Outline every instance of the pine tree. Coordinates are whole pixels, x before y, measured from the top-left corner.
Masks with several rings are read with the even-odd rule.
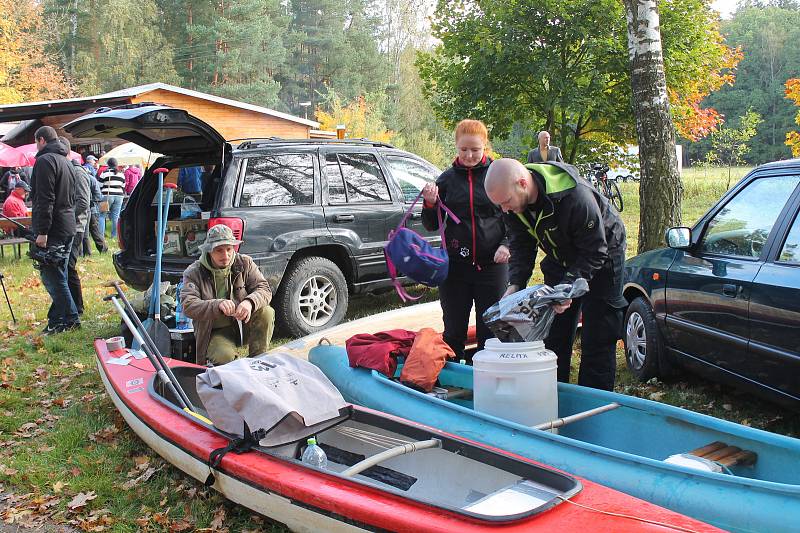
[[[286,56],[283,40],[288,20],[284,14],[279,0],[221,0],[214,4],[192,0],[164,0],[162,5],[173,30],[171,37],[175,47],[174,65],[188,87],[260,105],[271,106],[278,104],[277,95],[280,86],[274,79],[274,72],[284,63]]]
[[[386,64],[379,51],[381,25],[378,19],[379,12],[374,2],[367,0],[291,0],[288,5],[291,19],[289,30],[292,48],[291,57],[281,71],[278,78],[282,86],[280,99],[294,112],[301,112],[300,102],[310,101],[314,107],[322,101],[329,89],[333,89],[338,96],[348,101],[364,94],[385,88],[386,78]]]
[[[158,81],[169,83],[179,83],[179,78],[172,66],[172,49],[164,35],[163,14],[155,0],[140,0],[134,3],[123,0],[45,0],[45,6],[48,19],[52,20],[59,31],[58,43],[52,43],[60,53],[62,65],[83,94],[95,94]]]

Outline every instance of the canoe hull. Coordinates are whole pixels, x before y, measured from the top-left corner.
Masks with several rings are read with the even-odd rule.
[[[553,508],[531,517],[511,522],[488,522],[474,519],[363,483],[343,479],[329,472],[308,468],[296,461],[283,459],[264,453],[255,451],[241,454],[228,453],[213,471],[215,481],[213,488],[232,501],[285,524],[294,531],[368,531],[381,530],[415,533],[502,531],[510,533],[532,531],[663,531],[663,527],[651,523],[664,523],[697,531],[717,531],[710,526],[585,480],[579,480],[584,489]],[[211,451],[226,446],[229,441],[223,436],[153,396],[147,388],[154,374],[152,366],[144,360],[127,366],[109,364],[108,359],[122,355],[122,351],[109,353],[103,340],[96,340],[95,345],[99,372],[108,394],[127,423],[144,442],[167,461],[197,480],[204,481],[210,472],[208,458]],[[357,407],[363,418],[379,417],[448,439],[458,437],[388,415]],[[604,509],[644,519],[626,519],[601,513],[596,509]],[[197,367],[191,364],[168,359],[170,367]],[[485,446],[492,454],[500,450]]]
[[[309,360],[323,370],[348,401],[405,417],[557,467],[662,506],[730,530],[739,531],[792,531],[800,521],[800,486],[689,470],[659,461],[576,440],[568,437],[535,430],[416,392],[365,369],[349,367],[345,350],[335,346],[319,346],[310,351]],[[793,457],[800,462],[800,441],[763,432],[661,404],[613,393],[564,384],[559,384],[559,393],[561,398],[582,398],[593,406],[619,401],[626,408],[647,411],[660,420],[675,425],[701,423],[710,427],[708,436],[723,433],[735,440],[737,435],[749,433],[774,441],[784,457]],[[448,369],[458,367],[457,372],[471,372],[472,368],[448,363]],[[675,453],[687,452],[693,448],[688,445]],[[471,376],[463,385],[471,386]]]

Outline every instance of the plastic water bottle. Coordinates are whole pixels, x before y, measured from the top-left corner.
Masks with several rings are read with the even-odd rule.
[[[307,440],[308,445],[302,455],[302,463],[319,468],[323,468],[327,467],[327,457],[323,449],[316,443],[316,439],[312,437]]]
[[[183,281],[178,283],[176,290],[176,308],[175,313],[176,329],[181,330],[186,330],[192,328],[193,326],[191,318],[187,317],[182,311],[182,305],[180,295],[183,284]]]

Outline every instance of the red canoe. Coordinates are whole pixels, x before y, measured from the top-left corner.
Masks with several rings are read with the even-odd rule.
[[[258,447],[243,453],[227,453],[212,471],[209,460],[210,452],[229,445],[230,439],[212,426],[182,411],[157,389],[163,389],[147,359],[135,360],[124,366],[107,362],[126,355],[126,349],[109,352],[103,339],[95,341],[99,372],[108,393],[121,415],[142,440],[163,458],[193,478],[204,482],[212,472],[215,488],[228,499],[282,523],[295,531],[345,531],[384,530],[404,532],[543,531],[719,531],[711,526],[575,476],[416,423],[360,407],[353,407],[346,419],[317,434],[318,442],[328,450],[329,466],[325,471],[300,463],[300,443],[274,448]],[[373,454],[367,441],[379,437],[436,440],[439,448],[420,451],[394,458],[348,478],[341,471]],[[201,404],[194,387],[196,375],[205,370],[197,365],[166,359],[196,407]]]

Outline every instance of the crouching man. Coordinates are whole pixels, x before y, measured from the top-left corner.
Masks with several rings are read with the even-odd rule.
[[[196,342],[196,362],[203,365],[208,361],[218,366],[236,359],[236,347],[247,344],[250,356],[259,355],[267,351],[274,330],[274,311],[269,305],[272,295],[269,285],[258,268],[250,257],[236,252],[235,247],[242,241],[236,240],[230,227],[220,224],[209,229],[205,242],[201,247],[201,257],[184,272],[183,285],[180,296],[185,315],[193,319]]]

